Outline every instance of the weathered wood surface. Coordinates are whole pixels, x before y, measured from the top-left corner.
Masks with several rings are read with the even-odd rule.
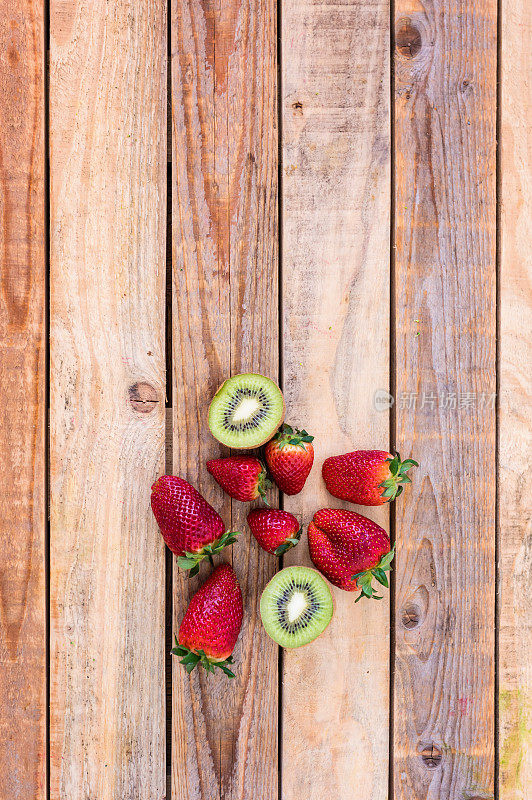
[[[174,470],[197,486],[222,514],[228,525],[245,532],[236,546],[222,557],[232,560],[245,600],[245,621],[235,653],[236,678],[229,683],[225,676],[187,675],[177,661],[173,668],[173,726],[172,779],[174,800],[248,800],[277,798],[277,649],[261,627],[258,605],[261,590],[276,568],[275,560],[260,550],[251,539],[244,520],[249,506],[228,500],[206,472],[205,461],[222,451],[207,429],[207,408],[213,392],[228,375],[253,370],[278,378],[276,54],[275,47],[276,14],[274,0],[235,0],[224,5],[194,0],[172,0],[173,271],[173,346]],[[200,578],[190,581],[175,566],[174,621],[176,633],[189,597],[209,572],[204,566]]]
[[[44,4],[27,0],[1,0],[0,7],[0,418],[0,800],[40,800],[45,798],[46,713],[45,612],[45,286],[44,179]]]
[[[389,229],[390,183],[389,12],[387,2],[335,5],[291,0],[283,5],[282,55],[283,207],[283,380],[288,410],[287,420],[315,435],[315,465],[302,495],[285,499],[285,508],[299,514],[306,526],[318,508],[340,504],[326,492],[320,472],[325,457],[363,447],[389,447],[389,412],[375,409],[374,394],[389,387]],[[336,608],[334,619],[325,633],[307,648],[283,654],[282,727],[282,796],[288,800],[347,799],[360,792],[369,800],[385,800],[388,788],[389,600],[355,604],[356,595],[334,590]],[[310,563],[306,538],[286,556],[286,564]],[[387,527],[388,509],[357,509]]]
[[[360,792],[369,800],[388,800],[389,682],[389,601],[354,605],[354,596],[335,590],[336,616],[327,632],[307,649],[281,656],[261,627],[257,598],[278,564],[255,546],[244,523],[248,506],[230,502],[205,472],[205,461],[222,452],[205,425],[209,398],[226,376],[248,369],[279,377],[277,182],[276,11],[274,0],[171,0],[172,311],[172,405],[166,433],[167,464],[199,487],[243,539],[221,557],[233,562],[245,595],[246,618],[235,656],[237,679],[192,675],[172,664],[172,791],[165,781],[165,570],[163,546],[149,508],[149,486],[165,467],[165,285],[167,4],[148,0],[51,0],[50,139],[51,170],[50,559],[50,799],[58,800],[194,800],[342,800]],[[303,494],[284,503],[307,523],[317,508],[338,503],[325,492],[319,469],[325,456],[362,446],[389,446],[389,412],[373,395],[396,384],[393,438],[399,451],[421,462],[395,510],[397,540],[392,763],[394,800],[485,800],[494,794],[496,734],[499,730],[499,800],[527,800],[532,794],[530,611],[531,525],[525,482],[531,466],[529,350],[530,311],[530,3],[501,0],[499,462],[495,439],[496,339],[495,232],[496,1],[395,2],[395,174],[390,182],[389,4],[286,1],[282,5],[282,376],[290,421],[315,433],[316,465]],[[45,381],[44,2],[0,0],[0,546],[0,800],[44,800],[46,793]],[[499,490],[499,719],[495,720],[495,497]],[[210,571],[206,564],[199,579],[188,580],[174,566],[173,623],[176,632],[190,595]],[[395,208],[393,294],[390,312],[390,201]],[[285,563],[310,563],[305,540]],[[388,510],[358,509],[388,526]],[[278,721],[281,725],[281,790],[277,771]]]
[[[427,5],[400,0],[395,6],[395,245],[397,448],[421,462],[410,491],[397,503],[396,625],[394,735],[394,787],[396,800],[493,797],[494,783],[495,397],[495,340],[496,308],[495,230],[496,2],[485,0],[474,4],[442,0]]]
[[[502,3],[501,51],[501,132],[500,143],[501,205],[500,228],[500,421],[499,426],[500,623],[499,646],[499,800],[526,800],[532,796],[532,609],[530,595],[530,578],[532,567],[532,522],[528,485],[532,467],[532,441],[530,427],[532,416],[532,387],[530,376],[532,313],[532,275],[530,253],[532,234],[532,129],[530,114],[532,106],[532,5],[525,0]]]
[[[167,34],[165,5],[153,0],[104,2],[63,2],[51,0],[50,133],[51,165],[51,710],[51,796],[56,800],[159,800],[165,796],[164,629],[164,549],[149,504],[151,483],[164,470],[165,365],[166,69]]]

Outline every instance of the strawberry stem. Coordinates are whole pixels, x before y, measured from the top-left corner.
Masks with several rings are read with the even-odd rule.
[[[267,491],[271,489],[273,485],[272,481],[269,479],[267,471],[264,465],[261,460],[262,471],[259,476],[258,485],[258,491],[264,503],[268,507],[270,507],[267,497]]]
[[[235,674],[226,666],[234,661],[231,655],[223,661],[218,661],[208,656],[204,651],[200,649],[196,651],[178,643],[177,637],[175,637],[175,646],[170,650],[171,654],[176,655],[189,675],[197,665],[202,666],[208,673],[214,673],[216,668],[220,669],[230,678],[234,678]]]
[[[241,532],[226,531],[222,536],[215,540],[211,544],[205,545],[200,551],[194,552],[186,551],[177,560],[178,566],[185,570],[190,570],[189,577],[192,577],[198,573],[200,563],[204,558],[208,558],[212,566],[214,566],[212,556],[222,551],[225,547],[234,543]]]
[[[383,489],[381,496],[385,498],[389,502],[397,498],[403,490],[403,484],[412,483],[410,478],[406,473],[414,466],[419,467],[419,463],[412,459],[401,460],[400,456],[397,452],[395,456],[386,460],[389,463],[390,477],[378,485]]]
[[[388,589],[389,584],[386,572],[392,570],[391,563],[395,554],[395,544],[389,552],[383,555],[375,567],[356,574],[351,577],[352,580],[357,582],[357,588],[361,589],[361,594],[356,598],[355,603],[364,597],[376,600],[382,599],[382,595],[377,595],[372,585],[373,577],[382,585]]]
[[[314,437],[310,435],[303,429],[293,429],[290,425],[284,424],[274,437],[274,439],[277,443],[280,450],[288,444],[298,446],[304,451],[306,450],[305,443],[310,443],[313,441]]]
[[[273,554],[279,557],[283,555],[290,549],[295,546],[299,543],[303,528],[301,527],[297,533],[295,533],[293,537],[287,539],[274,550]]]

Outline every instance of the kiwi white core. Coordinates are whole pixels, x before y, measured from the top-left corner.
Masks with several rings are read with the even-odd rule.
[[[237,423],[250,418],[253,417],[260,408],[260,402],[255,398],[246,398],[246,397],[241,400],[239,404],[235,409],[232,416],[233,422]]]
[[[296,566],[286,568],[277,573],[266,586],[261,597],[260,606],[261,617],[266,631],[271,638],[284,648],[300,647],[312,641],[323,632],[331,620],[334,606],[331,592],[326,582],[319,573],[308,567]]]
[[[283,396],[278,386],[270,379],[259,374],[239,374],[225,381],[215,394],[209,409],[209,426],[216,439],[226,446],[237,449],[249,449],[257,447],[269,440],[282,423],[285,409]]]
[[[288,602],[286,608],[286,614],[289,622],[292,623],[299,619],[309,606],[309,602],[305,594],[299,591],[295,591]]]

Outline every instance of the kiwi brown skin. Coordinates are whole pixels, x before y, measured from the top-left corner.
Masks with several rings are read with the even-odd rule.
[[[334,595],[332,584],[317,570],[304,564],[298,566],[304,566],[308,569],[314,572],[327,583],[332,587],[331,591],[332,605],[333,606],[330,620],[325,627],[317,637],[311,641],[297,647],[289,647],[278,645],[280,648],[288,650],[295,650],[300,651],[315,643],[323,634],[328,628],[334,618],[336,611],[336,601]],[[290,566],[296,566],[295,564]]]
[[[283,401],[283,406],[280,420],[277,429],[271,433],[270,433],[261,441],[247,447],[243,445],[237,448],[239,450],[254,450],[262,446],[272,439],[283,423],[285,418],[286,410],[286,405],[284,395],[281,390],[276,381],[273,381],[273,379],[269,378],[278,388]],[[211,401],[207,414],[209,416],[211,407],[213,402],[229,379],[226,379],[223,383],[219,385]],[[245,373],[262,378],[267,377],[259,373]]]

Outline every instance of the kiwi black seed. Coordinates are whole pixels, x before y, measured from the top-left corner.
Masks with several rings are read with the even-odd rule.
[[[239,374],[225,381],[217,391],[210,405],[208,419],[210,429],[216,439],[226,446],[237,449],[249,449],[258,447],[269,440],[283,422],[285,409],[283,396],[278,386],[270,378],[257,374]]]
[[[287,648],[295,648],[308,644],[319,636],[325,629],[331,620],[334,608],[332,594],[326,582],[316,570],[302,566],[284,568],[272,578],[263,591],[260,603],[260,612],[265,629],[269,636],[281,646]]]

